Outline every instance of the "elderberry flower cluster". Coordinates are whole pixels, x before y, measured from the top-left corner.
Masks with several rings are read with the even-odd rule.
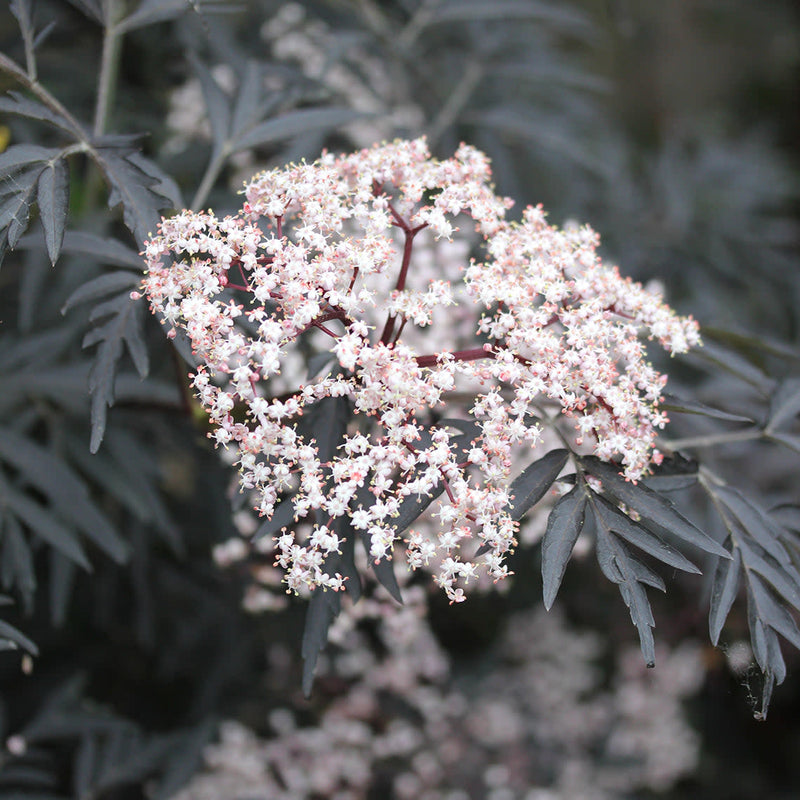
[[[277,522],[276,563],[286,570],[288,589],[343,588],[344,576],[328,567],[347,535],[365,538],[372,561],[388,560],[402,535],[412,569],[434,560],[439,565],[436,579],[453,602],[464,599],[464,586],[483,572],[498,581],[508,574],[505,558],[517,542],[510,485],[513,472],[536,456],[543,423],[568,417],[578,440],[602,459],[618,458],[629,479],[637,480],[659,456],[652,450],[656,433],[667,421],[658,406],[665,380],[647,361],[643,338],[656,339],[670,352],[682,352],[698,341],[697,324],[674,314],[658,297],[603,265],[595,253],[599,238],[588,228],[560,230],[547,224],[542,208],[528,207],[518,223],[505,219],[512,202],[494,193],[488,159],[473,147],[462,145],[451,159],[432,159],[424,139],[388,143],[338,158],[326,152],[319,161],[263,172],[246,185],[244,206],[236,216],[219,219],[210,212],[185,212],[163,221],[144,251],[148,270],[143,286],[153,309],[171,329],[184,328],[199,364],[192,384],[210,419],[217,444],[234,447],[243,489],[256,492],[258,513]],[[464,235],[475,242],[473,259],[415,262],[414,240],[432,237],[440,245],[461,248]],[[397,522],[402,510],[437,496],[435,538],[413,527],[404,535]],[[281,374],[299,355],[309,367],[305,374]]]

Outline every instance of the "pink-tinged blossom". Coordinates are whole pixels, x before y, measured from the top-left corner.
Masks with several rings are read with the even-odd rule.
[[[345,578],[324,568],[330,555],[339,551],[342,521],[366,535],[371,560],[389,559],[403,535],[410,567],[438,564],[436,579],[453,603],[464,599],[464,588],[482,573],[497,581],[509,574],[504,560],[517,543],[509,486],[514,474],[541,454],[541,429],[531,416],[573,428],[573,439],[605,460],[618,459],[628,479],[638,480],[658,457],[652,446],[667,417],[657,408],[666,378],[650,366],[643,341],[656,340],[669,352],[682,352],[699,342],[697,323],[677,316],[658,297],[600,262],[597,235],[587,227],[560,230],[548,224],[541,207],[528,207],[518,223],[505,219],[512,202],[494,193],[487,156],[465,144],[449,160],[432,159],[424,139],[385,144],[340,158],[327,153],[317,162],[263,172],[247,184],[241,214],[220,220],[210,212],[184,212],[163,222],[143,253],[148,269],[142,288],[169,330],[184,329],[200,364],[192,382],[212,424],[216,443],[234,449],[243,488],[255,493],[255,509],[270,519],[280,503],[290,503],[292,519],[276,539],[275,562],[286,570],[288,589],[341,589]],[[350,418],[339,441],[323,446],[299,423],[329,398],[343,398]],[[439,495],[423,526],[399,532],[394,522],[404,501]]]

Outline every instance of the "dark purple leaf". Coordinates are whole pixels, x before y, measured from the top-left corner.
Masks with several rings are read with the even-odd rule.
[[[51,264],[54,265],[59,256],[63,239],[69,199],[69,170],[63,158],[48,164],[40,175],[38,183],[37,198],[47,251]]]
[[[551,451],[537,461],[527,467],[511,484],[509,490],[513,505],[511,512],[512,519],[520,520],[524,514],[541,500],[553,484],[565,465],[570,453],[564,449],[557,449]]]
[[[568,562],[576,541],[583,527],[587,498],[585,486],[580,481],[571,491],[558,500],[549,516],[546,530],[542,543],[542,567],[544,604],[547,611],[551,608],[560,587]]]

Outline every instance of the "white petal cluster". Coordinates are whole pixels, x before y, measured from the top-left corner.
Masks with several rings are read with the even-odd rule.
[[[658,407],[665,379],[648,364],[642,337],[657,340],[668,351],[681,352],[699,341],[696,323],[676,316],[658,297],[603,265],[596,256],[597,236],[587,228],[561,231],[547,224],[542,208],[527,208],[518,223],[505,219],[511,203],[494,192],[488,158],[465,144],[448,160],[432,159],[424,139],[391,142],[339,158],[325,153],[319,161],[265,172],[247,184],[241,214],[220,220],[211,213],[184,212],[161,223],[158,235],[146,245],[144,291],[167,325],[185,329],[200,364],[192,384],[212,421],[216,443],[235,447],[243,488],[256,492],[258,513],[270,519],[280,503],[291,503],[292,521],[277,538],[276,563],[285,569],[289,591],[319,587],[341,590],[344,577],[325,568],[349,527],[366,535],[372,559],[390,558],[399,536],[395,521],[404,502],[438,494],[436,540],[414,527],[407,535],[408,563],[414,568],[434,559],[439,565],[436,579],[454,603],[464,599],[464,587],[482,573],[498,580],[509,574],[504,559],[517,542],[508,487],[514,470],[544,453],[535,452],[541,429],[530,421],[545,406],[559,408],[574,427],[579,445],[587,442],[601,459],[619,458],[629,479],[638,479],[652,463],[655,433],[667,420]],[[311,434],[301,424],[304,414],[318,413],[340,397],[349,417],[333,445],[322,442],[336,423],[322,420]],[[464,255],[464,239],[475,244],[473,260],[414,258],[424,242]],[[328,353],[329,367],[297,373],[297,364]]]

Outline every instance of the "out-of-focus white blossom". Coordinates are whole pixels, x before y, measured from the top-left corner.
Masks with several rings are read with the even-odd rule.
[[[605,654],[601,636],[569,628],[561,614],[539,609],[513,614],[494,649],[492,670],[477,675],[460,667],[455,681],[453,665],[430,630],[427,595],[420,586],[405,586],[406,603],[398,616],[385,600],[370,596],[345,609],[334,625],[338,647],[327,659],[323,673],[344,687],[327,702],[314,727],[301,724],[309,709],[297,713],[288,707],[271,710],[267,719],[273,735],[262,739],[237,723],[224,723],[220,742],[206,749],[206,768],[178,795],[177,800],[309,800],[321,796],[365,800],[390,785],[393,798],[448,800],[459,796],[493,800],[622,800],[668,789],[696,767],[700,742],[685,717],[682,702],[697,692],[704,674],[699,649],[691,644],[660,652],[659,669],[646,670],[634,649],[624,652],[610,681],[600,665]],[[270,683],[277,684],[292,668],[281,650],[271,661]],[[379,655],[363,632],[368,622],[380,644]]]

